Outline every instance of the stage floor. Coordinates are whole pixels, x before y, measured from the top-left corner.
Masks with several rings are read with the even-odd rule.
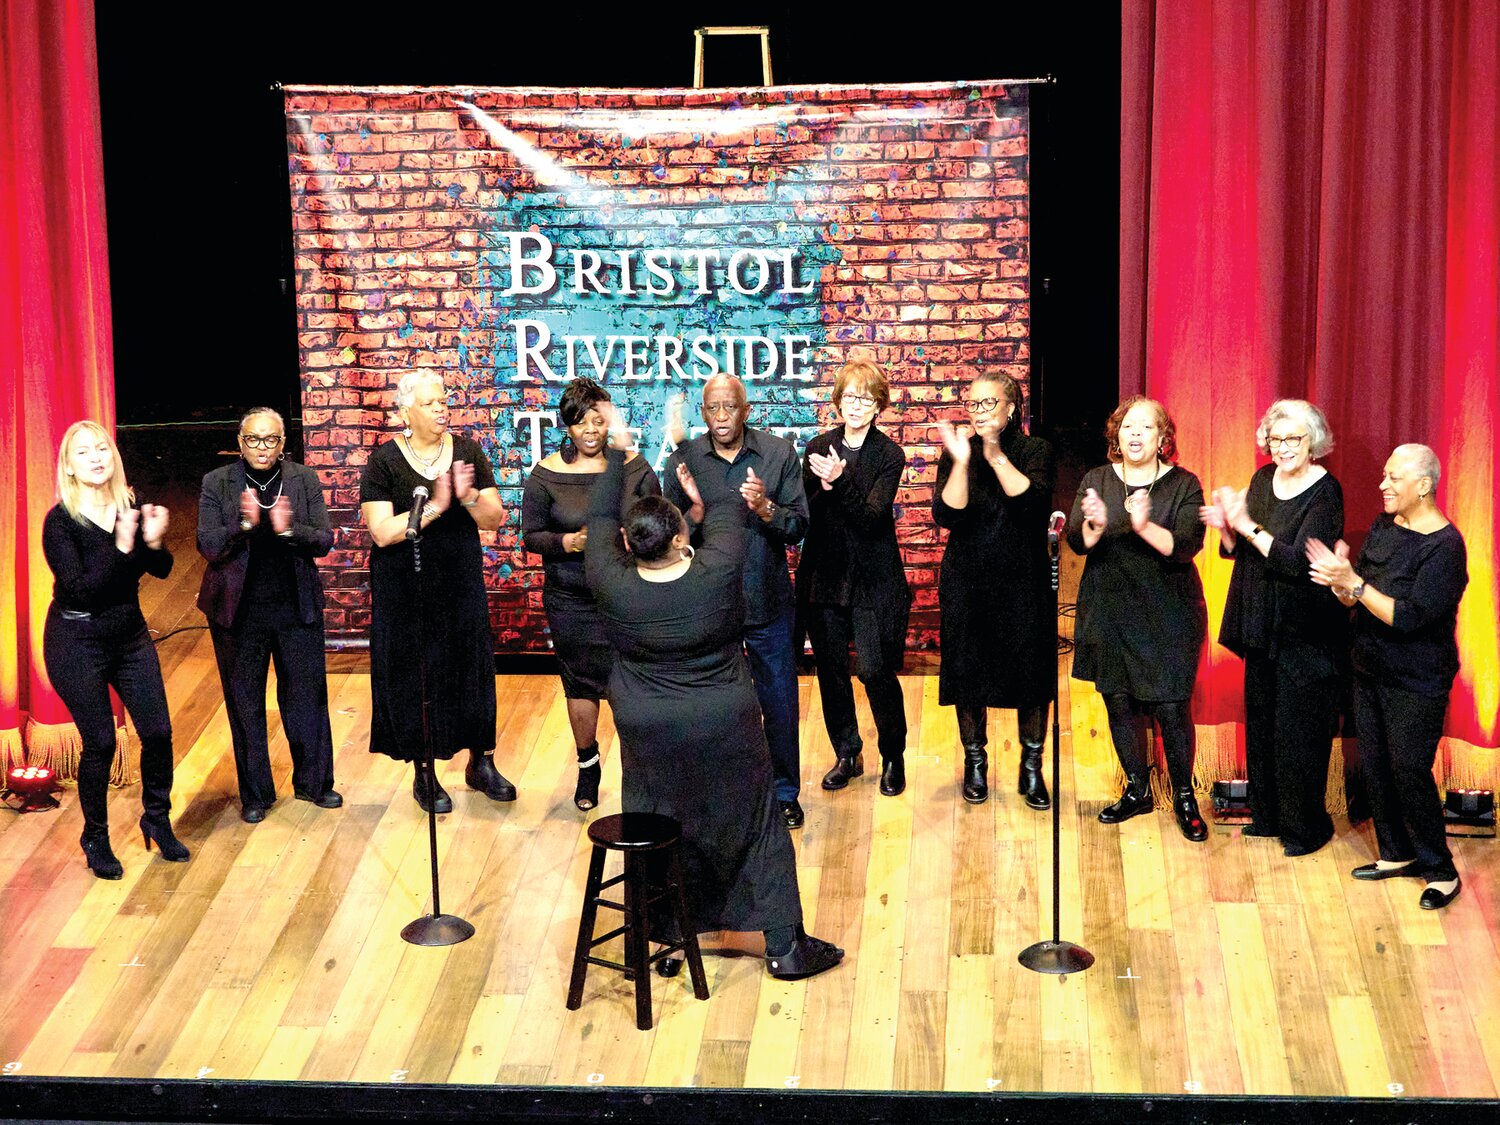
[[[141,851],[138,786],[112,794],[111,817],[123,881],[94,880],[77,845],[82,823],[70,789],[59,812],[0,816],[5,973],[0,982],[0,1069],[14,1075],[745,1088],[1495,1097],[1500,1071],[1497,930],[1500,865],[1494,841],[1454,841],[1464,894],[1442,913],[1418,909],[1419,882],[1355,883],[1347,871],[1374,856],[1372,829],[1336,818],[1338,837],[1317,855],[1288,860],[1276,843],[1215,825],[1206,845],[1183,841],[1168,809],[1108,828],[1093,817],[1115,794],[1115,767],[1099,698],[1063,680],[1062,935],[1095,953],[1095,967],[1072,977],[1037,976],[1017,964],[1017,952],[1051,932],[1051,821],[1014,795],[1018,750],[1012,714],[999,713],[991,732],[993,799],[971,807],[959,797],[960,758],[952,709],[937,707],[935,676],[904,677],[909,722],[908,790],[895,800],[878,796],[875,771],[836,795],[817,786],[832,758],[812,680],[802,681],[805,828],[794,834],[808,928],[849,951],[843,967],[807,982],[780,983],[764,975],[757,934],[708,938],[710,1001],[694,1001],[686,975],[654,982],[657,1027],[636,1031],[631,987],[610,970],[592,969],[581,1011],[563,1008],[587,860],[586,817],[571,806],[574,766],[562,696],[555,677],[499,676],[499,765],[521,790],[515,805],[496,805],[463,786],[461,758],[443,773],[456,806],[438,825],[444,908],[477,926],[472,940],[444,950],[406,946],[400,928],[430,908],[427,830],[402,766],[367,753],[369,677],[346,657],[329,679],[342,810],[326,811],[290,799],[286,748],[270,702],[281,801],[261,825],[240,822],[229,737],[208,634],[194,629],[161,641],[178,754],[173,815],[194,859],[180,866]],[[143,584],[143,604],[157,633],[203,622],[192,602],[201,569],[188,528],[176,528],[178,567],[168,582]],[[606,708],[602,811],[618,810],[618,752]]]

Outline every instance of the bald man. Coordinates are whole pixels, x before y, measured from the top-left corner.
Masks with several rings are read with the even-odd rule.
[[[737,497],[743,503],[747,537],[743,577],[745,609],[744,641],[773,765],[777,797],[788,828],[801,828],[805,818],[799,802],[800,768],[796,666],[793,639],[795,604],[787,563],[787,546],[801,542],[810,519],[798,456],[792,443],[767,431],[747,426],[749,407],[744,384],[734,375],[720,374],[704,383],[701,410],[707,433],[683,442],[670,457],[664,477],[665,495],[686,514],[696,535],[691,503],[676,478],[677,465],[685,464],[696,482],[705,505]]]

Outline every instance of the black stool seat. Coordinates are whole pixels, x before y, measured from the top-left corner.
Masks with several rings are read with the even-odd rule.
[[[703,1000],[710,998],[697,939],[687,917],[680,858],[681,825],[671,817],[649,813],[622,813],[599,818],[587,830],[593,845],[583,903],[566,1007],[574,1011],[580,1008],[588,964],[621,970],[635,984],[637,1027],[644,1030],[652,1027],[650,965],[681,951],[689,966],[695,998]],[[594,936],[597,909],[602,906],[622,912],[624,924],[602,935]],[[623,934],[626,960],[624,964],[592,955],[595,947]],[[650,933],[650,908],[660,903],[671,917],[659,919],[670,924],[670,940],[657,940]],[[621,874],[607,880],[603,878],[605,859],[609,851],[621,852],[625,866]],[[601,897],[604,891],[618,884],[622,885],[623,903]],[[662,947],[653,954],[648,951],[652,943]]]

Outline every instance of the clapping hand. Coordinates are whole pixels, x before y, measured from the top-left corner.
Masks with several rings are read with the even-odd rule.
[[[1248,518],[1246,507],[1247,490],[1235,490],[1226,486],[1216,490],[1215,501],[1223,510],[1226,527],[1245,534],[1247,523],[1252,531],[1255,523]]]
[[[689,507],[685,515],[695,523],[701,523],[705,513],[704,506],[700,491],[692,474],[685,462],[678,462],[675,470],[677,480],[689,502]]]
[[[747,479],[740,485],[739,490],[749,509],[757,515],[764,517],[769,509],[770,503],[767,497],[764,482],[758,477],[753,468],[747,468]]]
[[[1152,501],[1148,490],[1142,489],[1130,495],[1124,503],[1131,520],[1132,530],[1138,534],[1144,532],[1149,523],[1152,510]]]
[[[823,490],[831,490],[833,482],[839,478],[846,466],[844,459],[833,453],[825,455],[810,453],[808,457],[809,468],[821,481]]]
[[[1095,489],[1090,488],[1086,490],[1081,504],[1081,508],[1084,518],[1094,527],[1102,530],[1108,521],[1108,514],[1106,506]]]
[[[273,530],[278,536],[290,531],[292,523],[292,510],[289,497],[281,495],[277,499],[269,511],[270,522]]]
[[[114,542],[119,551],[128,554],[134,549],[137,531],[140,526],[141,511],[127,505],[117,513],[114,531]]]
[[[255,490],[247,486],[242,492],[240,498],[240,520],[242,530],[250,530],[258,525],[260,517],[260,508]]]
[[[667,399],[666,411],[665,436],[674,449],[682,444],[687,439],[687,429],[684,419],[686,397],[685,393],[680,392]]]
[[[612,402],[606,400],[596,403],[594,408],[602,415],[608,430],[608,443],[609,447],[628,454],[634,442],[621,413]]]
[[[1306,544],[1306,552],[1310,565],[1310,578],[1315,584],[1332,587],[1337,594],[1350,590],[1357,582],[1349,556],[1349,545],[1340,538],[1332,550],[1319,539],[1309,538]]]
[[[140,511],[140,528],[142,536],[148,547],[155,549],[160,546],[169,524],[169,513],[166,507],[154,504],[143,504]]]
[[[956,467],[967,465],[971,459],[971,448],[968,435],[945,420],[940,420],[936,425],[944,447]]]
[[[433,480],[432,495],[428,502],[440,513],[447,511],[453,499],[454,489],[451,473],[445,472],[440,474]]]
[[[468,504],[477,498],[474,487],[475,471],[473,464],[462,460],[454,460],[452,467],[452,480],[453,496],[462,504]]]
[[[1199,514],[1201,522],[1211,528],[1218,530],[1224,530],[1227,526],[1225,511],[1216,492],[1212,496],[1213,503],[1200,507]]]

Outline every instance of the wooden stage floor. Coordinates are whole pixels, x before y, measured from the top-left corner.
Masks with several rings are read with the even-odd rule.
[[[194,857],[180,866],[141,851],[137,786],[112,794],[111,815],[124,881],[94,880],[77,845],[81,824],[73,791],[56,813],[0,817],[4,975],[0,979],[0,1064],[5,1074],[539,1085],[1491,1097],[1500,1081],[1500,961],[1495,938],[1500,867],[1493,841],[1456,841],[1465,892],[1443,913],[1419,910],[1419,882],[1355,883],[1347,871],[1373,855],[1372,831],[1339,818],[1336,841],[1312,857],[1285,859],[1278,844],[1215,825],[1207,845],[1184,842],[1167,809],[1109,829],[1093,816],[1114,794],[1114,762],[1098,698],[1063,680],[1062,933],[1097,955],[1089,972],[1058,979],[1020,968],[1016,952],[1051,931],[1051,819],[1025,808],[1013,791],[1017,754],[1013,715],[997,718],[991,739],[996,797],[974,808],[961,801],[954,713],[937,705],[934,676],[906,676],[909,789],[897,800],[879,797],[874,772],[837,795],[817,787],[831,754],[812,681],[802,681],[805,828],[794,835],[809,929],[847,948],[845,965],[810,982],[780,983],[765,976],[755,934],[710,937],[709,1002],[694,1001],[685,976],[655,983],[657,1027],[636,1031],[630,990],[613,972],[594,968],[580,1012],[563,1008],[587,856],[586,817],[572,809],[573,758],[561,693],[554,677],[499,676],[500,766],[521,788],[515,805],[497,806],[462,785],[462,759],[445,773],[456,807],[439,825],[444,907],[476,924],[475,938],[447,950],[406,946],[398,931],[429,908],[427,831],[401,766],[367,753],[369,678],[345,659],[330,683],[342,810],[325,811],[286,798],[256,827],[239,821],[229,737],[207,632],[190,630],[160,642],[176,736],[175,820]],[[143,604],[158,633],[203,621],[193,605],[201,564],[179,525],[174,576],[143,585]],[[606,717],[603,810],[618,809],[618,753]],[[273,753],[284,794],[290,765],[273,711]]]

